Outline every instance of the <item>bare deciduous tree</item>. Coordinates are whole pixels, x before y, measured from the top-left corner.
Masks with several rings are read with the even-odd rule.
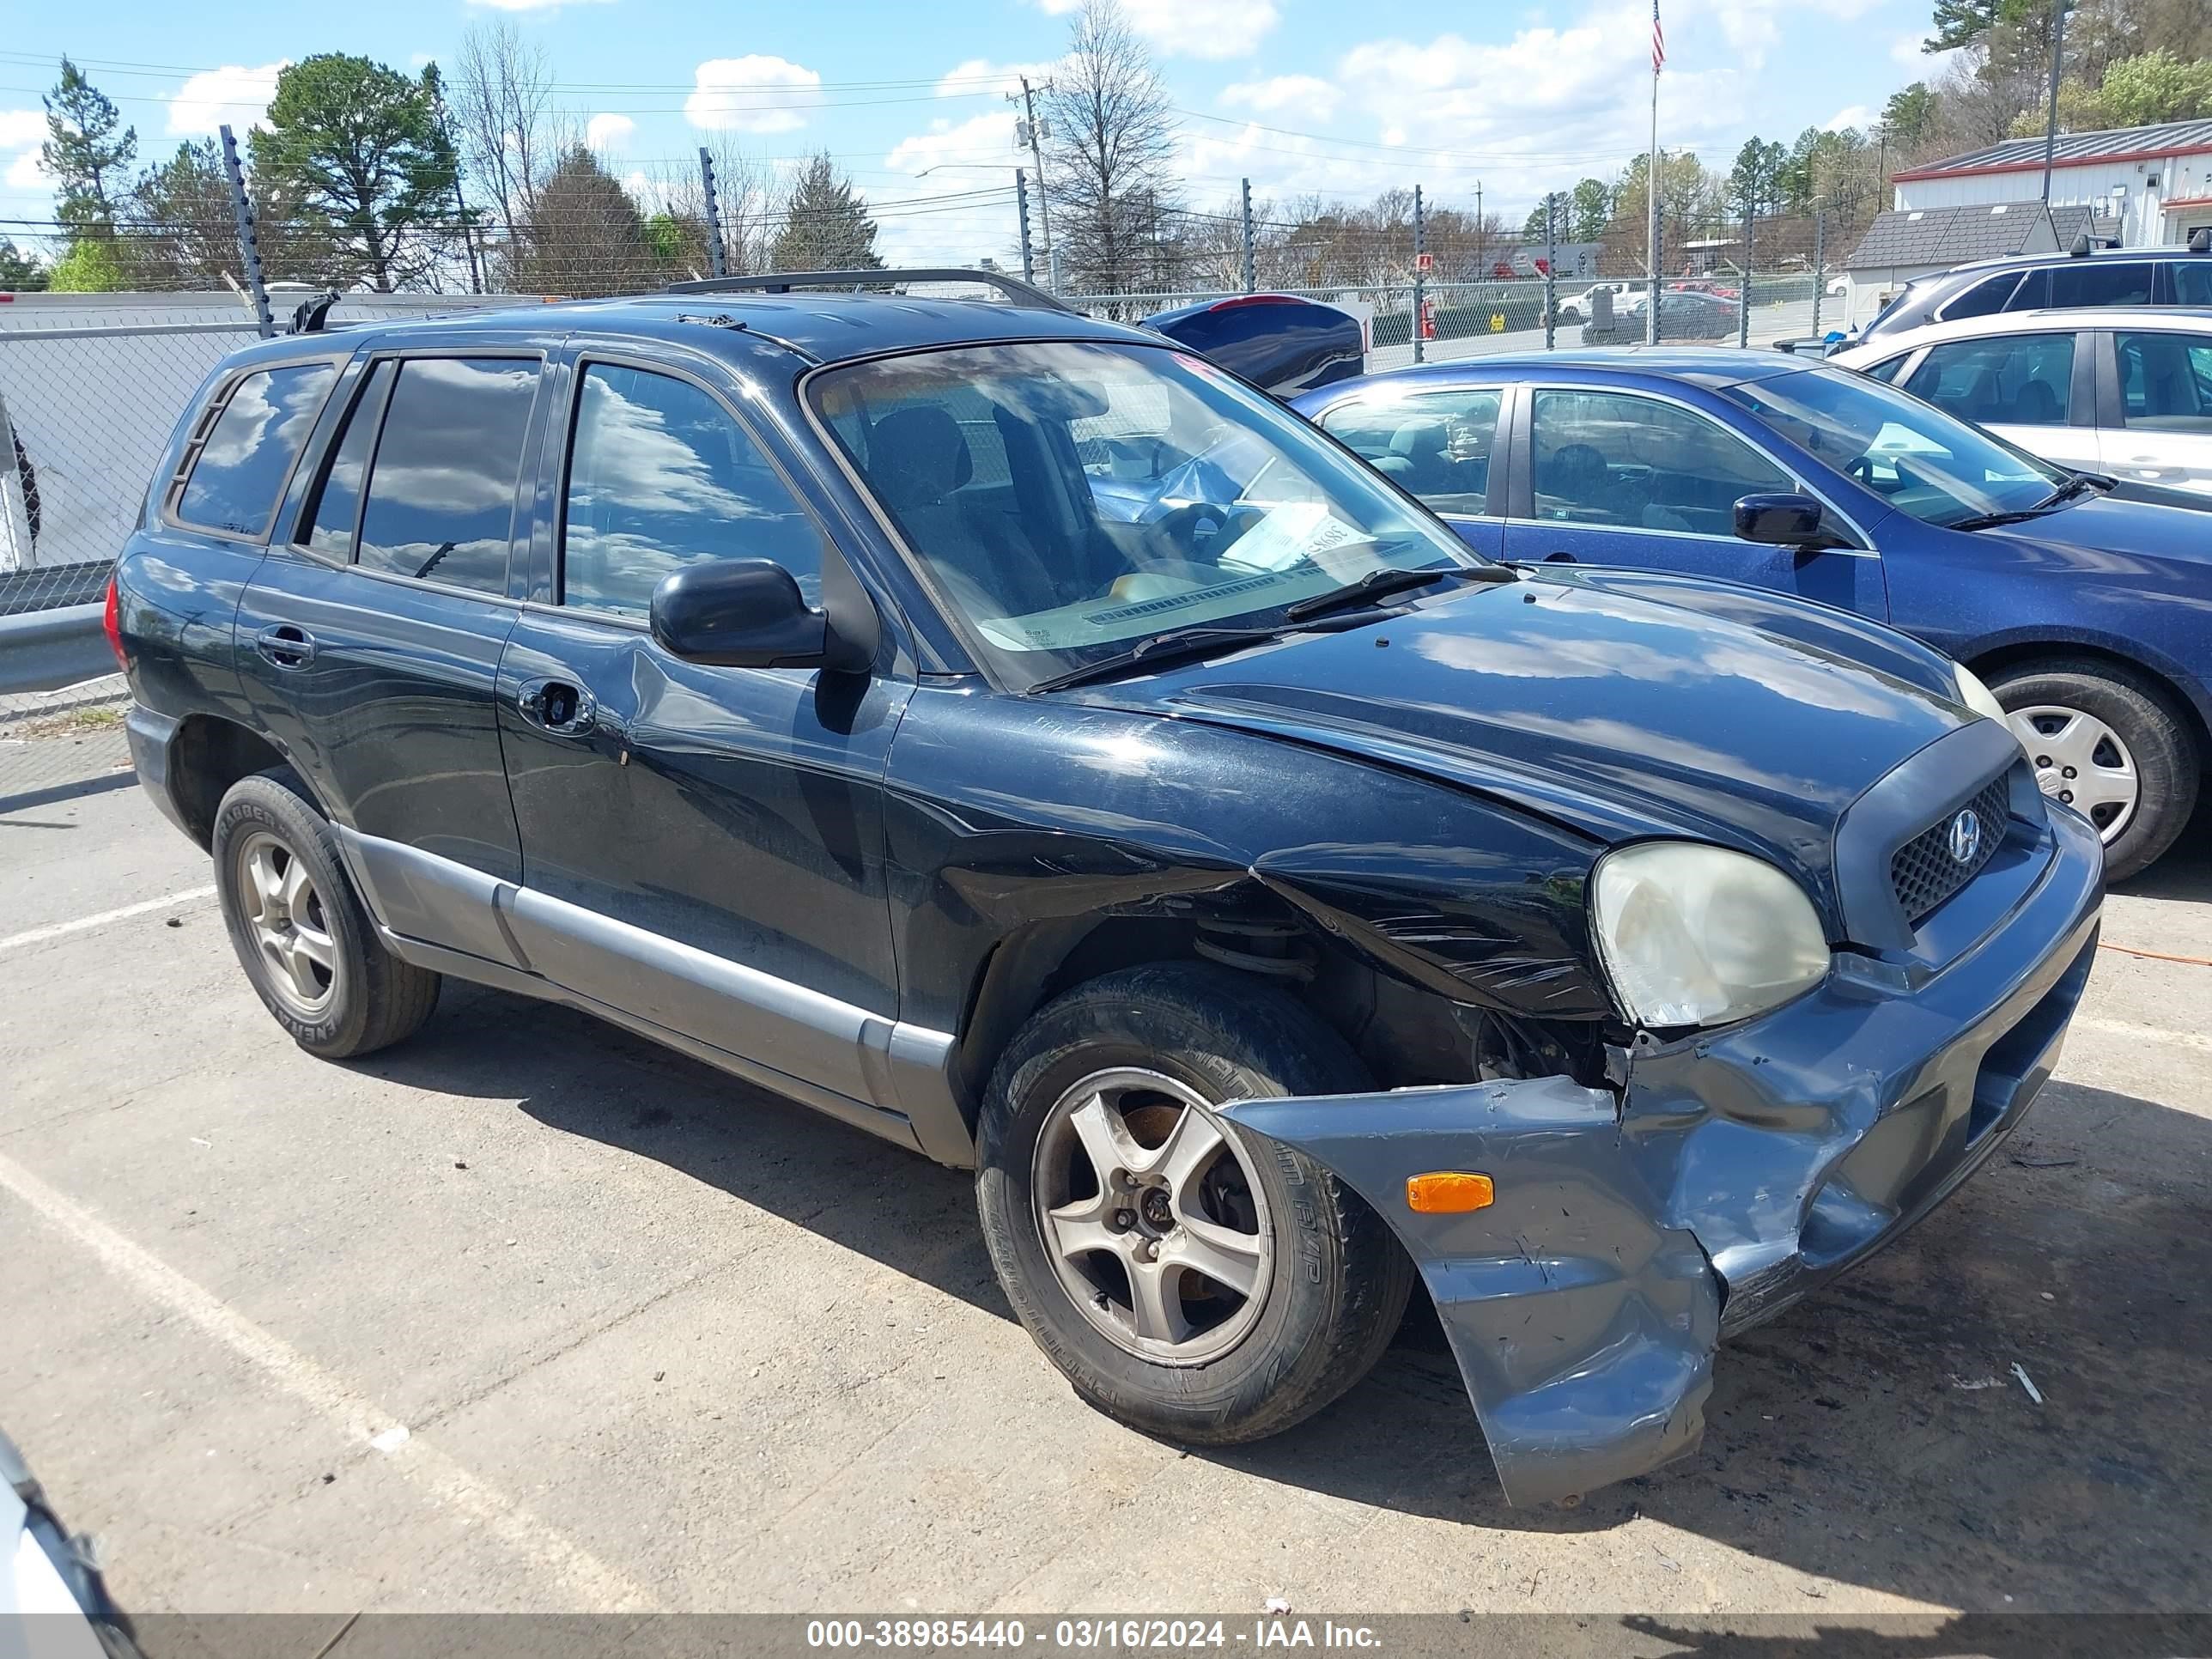
[[[1166,91],[1146,52],[1113,0],[1087,0],[1071,28],[1071,49],[1042,103],[1050,130],[1047,185],[1066,284],[1081,292],[1115,292],[1139,287],[1152,275],[1160,223],[1177,205],[1171,159],[1177,133]]]
[[[572,145],[568,123],[552,107],[552,70],[542,48],[526,39],[514,23],[505,19],[471,25],[463,39],[449,86],[452,112],[468,178],[478,199],[495,216],[502,234],[508,234],[534,208],[538,191]]]

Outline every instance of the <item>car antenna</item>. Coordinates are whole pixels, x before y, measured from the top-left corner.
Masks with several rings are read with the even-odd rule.
[[[2212,227],[2200,227],[2191,235],[2187,246],[2190,252],[2201,254],[2212,253]]]
[[[2083,258],[2089,256],[2093,250],[2093,241],[2086,230],[2078,234],[2069,252],[2073,258]]]
[[[329,289],[305,300],[295,308],[288,331],[293,335],[325,331],[328,313],[343,297],[339,290]]]

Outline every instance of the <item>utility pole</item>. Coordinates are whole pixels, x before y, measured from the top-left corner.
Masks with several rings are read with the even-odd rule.
[[[1035,282],[1035,268],[1031,239],[1028,192],[1025,170],[1018,167],[1014,169],[1018,205],[1020,251],[1024,281]]]
[[[1034,106],[1034,90],[1027,75],[1020,76],[1026,137],[1036,167],[1042,231],[1053,293],[1059,293],[1060,267],[1051,223],[1048,194],[1041,145],[1041,131]],[[1043,89],[1050,92],[1053,84],[1048,80]]]
[[[1246,177],[1242,181],[1242,273],[1243,290],[1247,295],[1256,291],[1255,239],[1250,182]]]
[[[1487,238],[1486,224],[1483,216],[1483,204],[1484,188],[1482,180],[1479,178],[1474,185],[1477,202],[1477,212],[1474,226],[1476,246],[1480,263],[1480,275],[1488,276],[1493,263]]]
[[[698,152],[708,229],[710,275],[716,279],[728,276],[715,177],[710,153],[707,147],[701,146]]]
[[[1415,270],[1413,277],[1412,327],[1413,362],[1419,363],[1425,361],[1424,325],[1425,317],[1425,218],[1422,187],[1417,184],[1413,191],[1413,228]]]
[[[1754,179],[1753,187],[1746,192],[1744,210],[1745,252],[1740,287],[1739,310],[1739,347],[1747,347],[1749,319],[1752,302],[1752,276],[1754,257],[1756,182]]]
[[[1659,338],[1660,282],[1659,262],[1659,222],[1660,155],[1658,143],[1658,100],[1660,73],[1665,59],[1658,0],[1653,0],[1652,71],[1650,118],[1650,141],[1647,173],[1647,259],[1650,296],[1646,313],[1645,343],[1656,344]]]
[[[1825,289],[1825,260],[1824,246],[1825,210],[1815,204],[1814,216],[1814,275],[1811,333],[1816,339],[1820,334],[1820,314]]]
[[[2052,0],[2051,37],[2049,78],[2048,110],[2041,185],[2041,200],[2047,208],[2050,199],[2057,118],[2057,106],[2061,72],[2063,33],[2067,0]]]
[[[246,189],[232,128],[227,125],[220,126],[222,155],[231,194],[236,228],[249,293],[254,307],[258,332],[263,338],[273,337],[275,331],[258,248],[254,211]]]

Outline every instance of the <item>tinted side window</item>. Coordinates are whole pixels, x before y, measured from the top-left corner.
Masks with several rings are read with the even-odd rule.
[[[2104,261],[2092,255],[2075,264],[2052,270],[2051,305],[2054,307],[2144,305],[2151,304],[2155,267],[2148,262]]]
[[[1733,503],[1744,494],[1794,491],[1796,482],[1740,439],[1703,414],[1649,398],[1619,393],[1573,391],[1539,391],[1534,394],[1532,421],[1533,473],[1538,517],[1565,521],[1729,536],[1734,534]]]
[[[367,376],[335,447],[313,512],[307,544],[313,550],[338,560],[350,559],[362,493],[377,428],[397,365],[389,360],[377,363]]]
[[[692,384],[665,374],[596,362],[584,368],[568,477],[563,538],[563,603],[643,617],[661,579],[693,562],[735,557],[769,558],[792,572],[810,604],[819,604],[822,550],[818,531],[751,440],[716,399]]]
[[[1502,395],[1497,388],[1436,392],[1389,400],[1354,402],[1333,410],[1322,418],[1322,426],[1405,489],[1438,512],[1479,514],[1487,512],[1488,480]]]
[[[1937,314],[1942,320],[1953,320],[1992,314],[2002,311],[2021,281],[2017,272],[2008,272],[1987,279],[1966,289],[1962,295],[1939,308]]]
[[[2174,334],[2118,332],[2114,338],[2122,390],[2124,424],[2130,428],[2179,432],[2212,433],[2212,339]]]
[[[1932,347],[1907,382],[1905,388],[1959,418],[1982,425],[2059,425],[2068,419],[2075,337],[2070,331],[1954,342]]]
[[[1893,382],[1911,353],[1907,352],[1891,358],[1881,363],[1870,367],[1862,371],[1871,377],[1887,383]]]
[[[2212,306],[2212,257],[2174,261],[2169,267],[2175,292],[2175,303],[2186,306]]]
[[[356,560],[362,567],[504,594],[516,483],[538,370],[534,360],[409,359],[400,364],[374,458]]]
[[[2008,313],[2046,307],[2049,304],[2050,275],[2049,270],[2039,268],[2029,271],[2024,276],[2019,286],[2009,297],[2004,307]]]
[[[279,492],[311,430],[337,371],[326,362],[252,372],[240,381],[198,455],[175,512],[183,522],[236,533],[259,535],[276,510]]]

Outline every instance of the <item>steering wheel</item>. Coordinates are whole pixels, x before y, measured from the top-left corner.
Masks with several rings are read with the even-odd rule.
[[[1251,504],[1218,505],[1209,502],[1194,502],[1173,509],[1146,526],[1147,542],[1163,548],[1177,559],[1191,562],[1211,562],[1217,549],[1226,547],[1242,530],[1264,514],[1267,510]]]

